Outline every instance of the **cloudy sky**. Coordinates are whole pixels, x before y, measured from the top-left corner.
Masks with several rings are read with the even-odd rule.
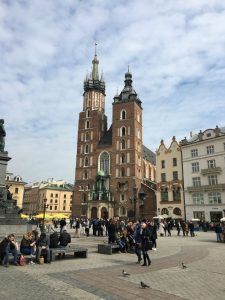
[[[224,126],[225,104],[225,1],[213,0],[92,0],[0,0],[0,118],[5,119],[5,127],[7,131],[6,148],[12,158],[8,167],[8,171],[21,175],[25,181],[30,182],[49,178],[64,179],[70,182],[74,181],[78,115],[82,108],[83,81],[87,71],[91,71],[91,64],[94,54],[94,42],[98,42],[98,57],[100,61],[100,71],[103,70],[106,83],[106,113],[111,123],[112,100],[117,91],[123,88],[124,74],[129,64],[133,77],[133,85],[143,104],[143,142],[149,148],[155,152],[162,138],[168,146],[174,134],[178,141],[188,135],[190,131],[196,132],[217,126]]]

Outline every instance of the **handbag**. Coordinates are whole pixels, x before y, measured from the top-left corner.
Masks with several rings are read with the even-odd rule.
[[[146,243],[146,248],[147,252],[148,250],[152,250],[152,248],[153,244],[151,240],[147,240]]]

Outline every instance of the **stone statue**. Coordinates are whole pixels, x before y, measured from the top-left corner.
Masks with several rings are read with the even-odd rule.
[[[4,128],[4,120],[2,119],[0,119],[0,152],[4,152],[5,144],[5,140],[6,132]]]

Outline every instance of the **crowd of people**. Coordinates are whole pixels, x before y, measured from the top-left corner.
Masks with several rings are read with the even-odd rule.
[[[30,232],[25,233],[21,239],[20,243],[17,242],[13,233],[4,238],[0,243],[0,258],[1,264],[5,267],[9,267],[9,255],[12,254],[13,258],[13,262],[15,266],[19,266],[19,258],[23,255],[28,255],[30,259],[30,264],[36,264],[34,263],[40,264],[40,258],[43,253],[46,258],[46,263],[51,263],[50,256],[50,248],[65,247],[71,242],[71,236],[66,229],[66,225],[63,225],[60,231],[60,234],[52,228],[53,233],[47,233],[45,229],[41,232],[37,231],[39,230],[34,230]]]
[[[78,238],[82,235],[90,236],[90,229],[93,235],[98,237],[107,236],[109,244],[117,244],[121,253],[135,253],[137,257],[137,265],[143,261],[142,266],[150,266],[151,262],[148,252],[150,250],[157,251],[157,235],[164,236],[171,236],[171,231],[180,237],[180,235],[194,237],[195,235],[195,227],[192,221],[188,222],[180,221],[156,219],[152,222],[146,219],[137,221],[127,220],[119,220],[118,218],[106,219],[77,219],[70,218],[69,223],[70,229],[74,230],[74,237]],[[9,267],[9,258],[10,252],[13,256],[13,264],[18,265],[19,253],[23,255],[30,255],[30,264],[40,263],[40,257],[44,251],[47,264],[50,263],[50,248],[65,247],[71,242],[71,236],[67,231],[67,223],[65,219],[56,221],[54,220],[42,229],[42,231],[34,230],[23,235],[22,239],[18,245],[14,234],[10,234],[0,242],[0,260],[3,266]],[[225,223],[216,223],[214,227],[217,242],[225,242]]]

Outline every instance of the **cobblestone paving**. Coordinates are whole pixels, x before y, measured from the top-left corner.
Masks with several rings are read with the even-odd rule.
[[[7,269],[0,266],[0,280],[1,284],[0,295],[0,300],[25,299],[61,299],[65,300],[74,299],[94,300],[101,299],[113,300],[138,299],[150,299],[156,300],[160,299],[175,300],[189,299],[192,300],[203,300],[225,299],[225,270],[224,266],[225,256],[225,244],[215,243],[215,233],[200,233],[195,237],[179,237],[175,236],[158,238],[158,251],[149,251],[152,262],[151,267],[143,267],[135,264],[137,257],[133,254],[125,254],[103,255],[97,253],[97,244],[106,240],[106,238],[82,237],[79,239],[73,239],[73,243],[85,246],[89,249],[89,257],[86,259],[69,259],[59,260],[49,265],[28,265],[24,267],[17,267],[11,266]],[[140,283],[141,280],[150,285],[151,289],[140,289]],[[123,278],[122,273],[123,268],[131,274],[129,277]],[[187,269],[182,269],[181,262],[183,262],[187,265]]]

